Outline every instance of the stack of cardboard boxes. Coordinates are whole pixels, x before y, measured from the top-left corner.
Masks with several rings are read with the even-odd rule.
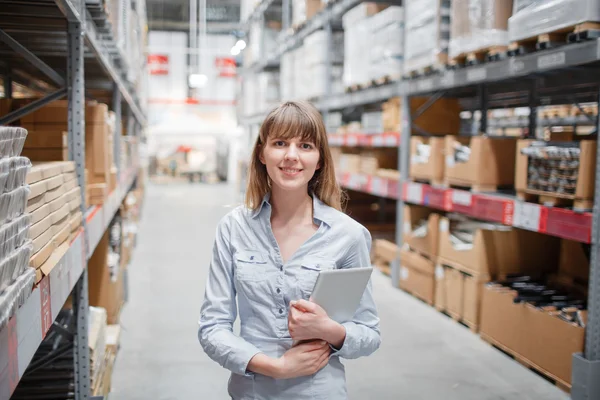
[[[43,276],[47,276],[67,251],[70,245],[70,241],[74,239],[80,229],[82,223],[81,202],[81,192],[75,172],[75,164],[71,162],[51,162],[47,163],[35,163],[27,176],[27,182],[30,186],[30,192],[26,211],[31,214],[31,225],[29,236],[33,242],[33,254],[30,260],[30,265],[36,269],[36,281],[39,282]]]
[[[109,194],[116,187],[117,171],[114,165],[113,143],[114,137],[114,114],[109,113],[107,105],[94,102],[89,102],[86,106],[85,137],[86,178],[88,205],[102,205]],[[35,162],[48,161],[68,161],[68,143],[67,139],[68,123],[68,101],[58,100],[22,118],[21,125],[29,131],[23,152],[23,155]]]

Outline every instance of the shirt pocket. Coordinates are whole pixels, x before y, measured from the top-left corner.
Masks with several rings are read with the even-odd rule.
[[[301,289],[303,298],[308,299],[313,290],[320,272],[335,269],[335,263],[333,260],[323,259],[308,259],[301,262],[298,274],[297,273],[298,287]]]
[[[244,281],[260,281],[268,278],[268,255],[259,251],[249,250],[242,250],[234,253],[234,262],[236,270],[237,279]]]

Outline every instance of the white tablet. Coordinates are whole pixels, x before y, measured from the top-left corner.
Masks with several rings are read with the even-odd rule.
[[[352,320],[365,290],[373,270],[372,266],[362,268],[354,268],[329,270],[320,272],[311,296],[312,301],[320,305],[327,313],[329,317],[339,323],[347,322]]]

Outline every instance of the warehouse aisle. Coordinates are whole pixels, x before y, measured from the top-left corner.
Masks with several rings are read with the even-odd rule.
[[[197,322],[216,223],[229,209],[234,200],[233,190],[226,186],[177,184],[170,186],[149,185],[137,247],[129,272],[129,299],[121,316],[122,332],[121,345],[113,375],[113,387],[110,400],[227,400],[226,388],[228,373],[204,355],[197,339]],[[468,330],[415,299],[390,285],[389,278],[374,272],[374,291],[380,314],[383,337],[382,347],[373,357],[346,362],[350,399],[471,400],[549,400],[568,399],[567,395],[552,385],[486,344]]]

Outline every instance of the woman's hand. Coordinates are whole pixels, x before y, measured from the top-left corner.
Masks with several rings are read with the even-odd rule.
[[[336,348],[340,349],[344,342],[346,332],[343,326],[329,318],[325,310],[317,304],[306,300],[300,300],[296,301],[292,301],[290,305],[290,311],[288,317],[288,329],[291,337],[295,340],[304,340],[321,339],[330,343]]]
[[[329,357],[331,350],[328,343],[324,341],[319,340],[298,344],[290,349],[281,357],[277,361],[276,372],[273,377],[277,379],[288,379],[312,375],[319,371],[327,365],[329,361]]]

